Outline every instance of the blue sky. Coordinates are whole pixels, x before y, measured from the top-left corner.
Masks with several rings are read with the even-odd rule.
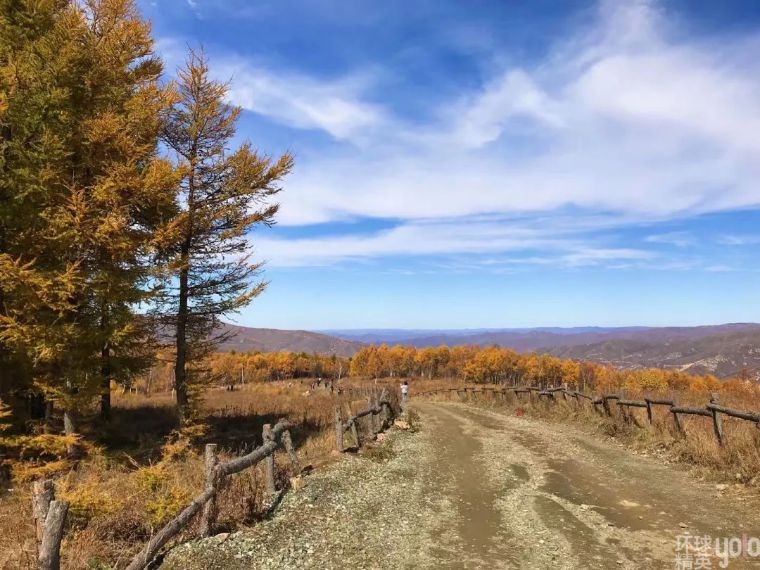
[[[282,328],[458,328],[603,325],[686,325],[760,320],[760,77],[760,4],[755,0],[506,1],[238,0],[141,0],[141,9],[150,20],[169,75],[182,63],[184,47],[203,45],[217,77],[232,80],[230,99],[244,109],[238,134],[266,153],[295,152],[296,171],[286,180],[278,226],[253,232],[250,239],[259,257],[267,260],[268,290],[235,320],[243,325]]]

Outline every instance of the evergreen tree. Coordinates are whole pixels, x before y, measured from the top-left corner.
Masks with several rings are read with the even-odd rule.
[[[169,91],[158,84],[162,66],[153,53],[149,25],[140,18],[132,0],[91,0],[84,2],[5,0],[2,5],[2,98],[3,156],[0,192],[5,247],[0,253],[0,269],[6,278],[1,287],[5,303],[0,319],[0,344],[28,357],[36,382],[65,403],[67,431],[74,431],[73,412],[100,391],[104,413],[108,411],[110,399],[108,387],[112,375],[136,373],[148,364],[145,320],[135,314],[135,306],[150,300],[148,259],[157,227],[173,214],[175,182],[172,164],[157,157],[157,142],[165,111],[171,102]],[[17,23],[26,22],[29,32],[20,32]]]
[[[178,411],[181,424],[189,419],[188,385],[198,380],[202,372],[191,366],[210,352],[220,337],[216,331],[220,317],[237,311],[262,292],[266,283],[257,279],[262,265],[251,260],[251,247],[246,235],[254,226],[272,224],[279,205],[270,202],[270,198],[280,190],[279,181],[292,169],[293,159],[288,153],[275,160],[257,154],[247,142],[232,152],[228,151],[240,110],[226,103],[227,85],[210,79],[206,58],[201,54],[190,52],[184,69],[179,71],[178,87],[179,101],[169,115],[164,140],[174,154],[181,177],[179,188],[181,209],[165,233],[167,247],[172,256],[172,277],[167,293],[169,321],[174,331],[176,344],[175,383]]]
[[[67,94],[59,83],[69,65],[75,39],[70,26],[74,19],[68,2],[59,0],[33,2],[29,0],[1,0],[0,5],[0,274],[4,275],[0,283],[0,389],[4,394],[12,388],[30,388],[33,378],[41,376],[62,353],[61,346],[66,343],[67,327],[58,317],[69,307],[68,296],[76,288],[75,275],[59,264],[58,271],[45,270],[46,242],[51,236],[44,214],[52,205],[65,169]]]

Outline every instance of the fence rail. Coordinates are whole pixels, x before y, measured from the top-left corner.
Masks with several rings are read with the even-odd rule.
[[[263,443],[249,453],[224,463],[218,463],[218,444],[206,444],[204,452],[205,488],[178,515],[153,535],[127,566],[125,570],[142,570],[150,565],[162,548],[185,528],[200,512],[201,516],[201,536],[213,535],[217,525],[217,496],[228,478],[264,461],[265,487],[270,496],[276,492],[274,453],[281,448],[287,454],[292,472],[297,475],[302,472],[299,460],[292,442],[290,430],[295,425],[285,420],[280,420],[272,427],[270,423],[263,426],[262,435]],[[32,502],[38,548],[38,570],[60,570],[60,550],[69,503],[56,501],[53,480],[43,480],[34,483]],[[358,418],[370,416],[373,436],[381,431],[395,416],[395,409],[386,389],[378,396],[377,391],[369,389],[352,389],[348,394],[368,396],[369,408],[350,417],[344,424],[340,419],[340,408],[335,409],[340,428],[340,443],[344,430],[349,429],[355,437],[356,443],[360,445],[357,423]]]
[[[614,402],[626,422],[640,424],[630,408],[645,408],[649,425],[654,422],[653,406],[667,406],[672,417],[675,431],[683,435],[685,431],[678,415],[694,415],[712,418],[714,435],[719,446],[724,446],[725,440],[721,415],[753,422],[760,430],[760,413],[735,409],[721,405],[716,395],[712,395],[709,403],[703,407],[679,406],[673,399],[660,399],[647,397],[642,400],[627,400],[616,394],[588,395],[576,390],[569,390],[563,387],[542,388],[534,386],[511,386],[484,390],[491,393],[505,394],[512,393],[518,399],[523,393],[532,398],[534,394],[551,402],[556,402],[556,394],[561,394],[565,401],[570,397],[574,398],[576,405],[582,405],[581,400],[588,400],[596,412],[612,417],[613,413],[610,402]],[[484,388],[459,387],[429,390],[419,393],[418,396],[434,395],[456,391],[460,395],[483,393]]]

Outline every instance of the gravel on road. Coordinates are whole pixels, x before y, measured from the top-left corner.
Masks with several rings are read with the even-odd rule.
[[[686,533],[717,538],[746,535],[760,537],[760,503],[746,498],[740,501],[651,458],[637,456],[623,448],[569,426],[502,414],[459,403],[427,402],[413,404],[421,419],[420,432],[391,431],[384,441],[356,455],[350,454],[307,477],[305,488],[287,494],[272,518],[243,531],[196,541],[174,548],[162,563],[163,570],[247,569],[460,569],[541,569],[676,568],[676,537]],[[760,568],[760,558],[731,559],[729,569]],[[719,560],[713,557],[709,568],[718,568]]]

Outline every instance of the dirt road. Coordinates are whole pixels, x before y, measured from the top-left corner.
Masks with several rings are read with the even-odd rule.
[[[686,534],[717,539],[746,535],[760,538],[760,505],[753,499],[736,500],[732,493],[719,491],[714,484],[698,483],[684,473],[567,426],[500,414],[457,403],[416,403],[421,419],[421,432],[394,434],[386,446],[364,457],[350,457],[309,478],[306,489],[288,495],[274,518],[241,533],[204,540],[175,550],[167,559],[164,568],[473,568],[494,569],[719,568],[720,557],[701,558],[705,548],[690,538],[692,566],[676,564],[676,536]],[[760,557],[730,558],[728,569],[760,568]]]

